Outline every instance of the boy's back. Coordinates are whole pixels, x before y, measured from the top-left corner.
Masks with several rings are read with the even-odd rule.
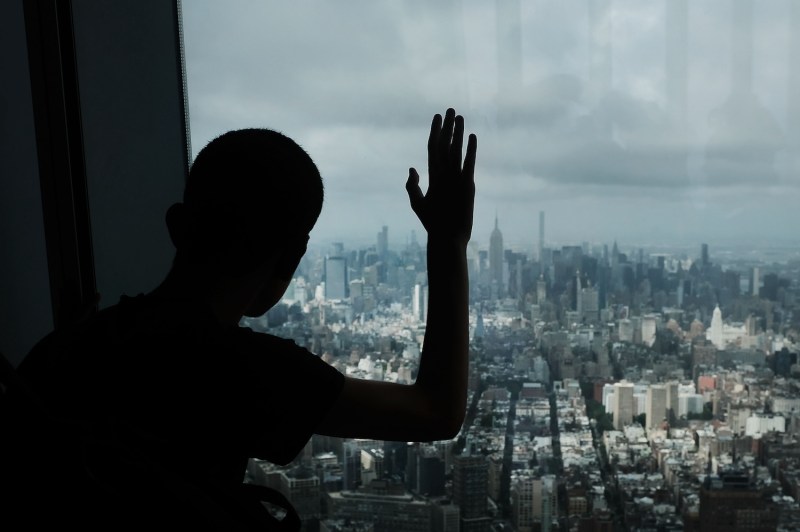
[[[242,484],[248,459],[256,456],[282,465],[291,461],[305,445],[341,389],[343,375],[292,341],[220,324],[204,306],[142,294],[134,298],[127,297],[79,325],[49,335],[36,346],[18,369],[59,419],[66,419],[81,429],[81,436],[90,445],[105,449],[106,462],[93,460],[90,471],[113,493],[141,496],[138,490],[150,490],[164,478],[181,479],[175,490],[185,493],[188,486],[216,500],[235,494]],[[130,472],[138,463],[142,468],[140,478]],[[176,497],[169,488],[163,497]]]
[[[18,368],[75,440],[55,439],[57,445],[35,445],[46,453],[69,447],[70,462],[84,468],[93,499],[82,501],[80,492],[68,500],[86,511],[99,511],[113,496],[139,511],[139,524],[160,511],[169,511],[180,526],[182,515],[214,529],[237,529],[224,522],[226,515],[246,516],[261,504],[249,495],[240,499],[246,459],[257,456],[282,465],[292,460],[315,432],[331,436],[406,441],[454,438],[465,416],[468,360],[468,280],[465,250],[472,230],[476,136],[464,136],[464,120],[451,108],[432,119],[428,143],[428,191],[421,191],[417,170],[410,167],[406,187],[411,207],[428,233],[427,256],[429,296],[425,338],[416,381],[413,385],[364,380],[343,375],[292,342],[238,328],[242,316],[262,316],[285,292],[300,261],[322,205],[323,185],[314,162],[294,141],[274,131],[249,129],[225,133],[201,150],[191,168],[182,202],[169,207],[166,221],[177,254],[164,281],[149,294],[126,299],[86,321],[47,336]],[[296,210],[292,199],[302,195],[308,203]],[[109,516],[118,517],[125,512],[116,504]]]

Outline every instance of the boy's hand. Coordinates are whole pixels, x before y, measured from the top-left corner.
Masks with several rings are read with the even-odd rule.
[[[406,188],[409,195],[411,207],[424,226],[430,237],[441,237],[455,240],[466,245],[471,236],[475,188],[474,181],[474,172],[477,144],[477,137],[473,134],[469,135],[466,153],[462,167],[462,150],[464,130],[463,116],[457,115],[451,107],[446,113],[444,119],[438,114],[434,115],[428,141],[428,166],[429,180],[427,193],[423,194],[419,186],[419,176],[415,168],[410,168]]]

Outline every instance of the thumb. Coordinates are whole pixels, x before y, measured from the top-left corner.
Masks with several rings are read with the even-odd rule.
[[[424,196],[419,186],[419,176],[417,172],[414,168],[409,168],[409,176],[406,184],[406,188],[409,198],[412,210],[419,216],[420,210]]]

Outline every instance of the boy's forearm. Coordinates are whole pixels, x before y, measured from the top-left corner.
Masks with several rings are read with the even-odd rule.
[[[417,383],[432,399],[445,417],[459,427],[465,413],[468,366],[469,333],[468,312],[468,277],[466,255],[466,244],[450,239],[429,237],[427,250],[429,291],[426,329]]]

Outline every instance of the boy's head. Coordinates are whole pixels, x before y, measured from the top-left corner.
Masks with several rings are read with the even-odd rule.
[[[249,274],[271,259],[278,259],[277,275],[289,280],[304,252],[309,233],[320,214],[323,200],[323,183],[318,169],[308,154],[293,140],[278,132],[266,129],[252,128],[230,131],[214,139],[199,152],[190,168],[182,203],[172,207],[168,215],[168,224],[177,249],[176,260],[196,265],[203,265],[222,275],[236,277]]]

